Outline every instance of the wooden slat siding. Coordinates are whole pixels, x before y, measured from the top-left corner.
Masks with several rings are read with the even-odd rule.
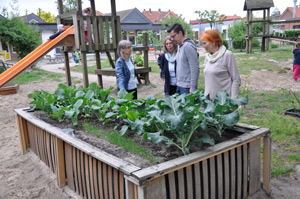
[[[86,48],[85,35],[84,30],[83,17],[79,15],[77,15],[77,17],[79,21],[79,25],[80,41],[80,49],[82,52],[86,52],[87,49]]]
[[[94,157],[93,159],[93,163],[92,161],[93,167],[93,179],[94,183],[93,181],[94,188],[94,192],[95,198],[99,198],[98,183],[98,179],[97,168],[98,170],[97,166],[98,168],[97,163],[97,161]]]
[[[104,194],[104,198],[109,198],[108,193],[108,180],[107,175],[108,171],[106,170],[108,170],[107,165],[103,163],[103,169],[102,167],[103,171],[103,184]]]
[[[113,198],[113,175],[112,166],[111,168],[108,164],[107,168],[108,166],[108,184],[109,194],[109,198]]]
[[[239,148],[238,146],[236,150],[237,164],[237,170],[236,175],[237,173],[237,183],[236,181],[237,187],[237,199],[241,199],[242,191],[242,161],[241,146],[239,146]]]
[[[60,139],[59,138],[55,138],[55,142],[56,148],[55,147],[56,155],[56,162],[57,180],[58,186],[61,187],[65,186],[66,183],[65,178],[65,167],[64,156],[64,152],[63,141]]]
[[[103,175],[102,162],[98,161],[97,160],[98,164],[98,186],[100,198],[104,198],[103,182]]]
[[[216,197],[216,190],[217,192],[216,187],[217,182],[216,179],[216,168],[215,157],[211,157],[209,160],[210,164],[210,169],[209,167],[210,173],[210,198],[211,198],[215,199]]]
[[[201,187],[201,181],[202,177],[200,171],[200,163],[196,163],[194,166],[195,180],[195,198],[201,198],[201,192],[202,194]]]
[[[99,31],[100,41],[101,51],[105,50],[104,39],[104,31],[103,22],[104,24],[103,19],[103,17],[99,17],[98,20],[99,18],[98,26],[99,24]]]
[[[99,51],[100,50],[99,43],[99,32],[97,21],[97,17],[93,17],[92,19],[93,27],[94,37],[95,51]]]
[[[118,198],[123,199],[125,199],[126,194],[125,191],[125,182],[124,175],[123,173],[119,171],[119,193],[120,197]]]
[[[73,15],[72,20],[73,18],[74,31],[75,35],[74,33],[75,41],[75,47],[76,49],[80,49],[79,29],[77,15]]]
[[[203,160],[202,163],[202,173],[203,191],[202,189],[203,193],[203,199],[208,199],[209,196],[207,195],[209,194],[208,189],[209,189],[208,186],[209,182],[208,177],[208,171],[207,160]]]
[[[51,156],[50,156],[52,164],[53,170],[52,169],[53,173],[57,174],[56,173],[56,165],[55,154],[54,149],[53,151],[55,145],[54,140],[54,136],[52,135],[51,134],[49,138],[50,148],[50,152]]]
[[[85,172],[85,178],[87,193],[87,198],[90,199],[91,199],[91,190],[90,181],[89,166],[89,158],[87,154],[85,152],[84,156],[84,160]]]
[[[57,176],[57,160],[56,145],[56,138],[55,136],[51,136],[52,147],[52,151],[51,151],[52,153],[52,157],[53,161],[54,165],[53,163],[54,168],[54,172]]]
[[[184,170],[182,169],[178,170],[177,173],[178,185],[179,199],[185,199],[185,185],[184,174]]]
[[[188,166],[187,168],[186,166],[186,173],[187,185],[187,189],[188,199],[192,199],[194,198],[193,191],[193,183],[194,185],[193,179],[192,166]]]
[[[73,154],[72,152],[73,159],[72,157],[73,162],[72,167],[73,165],[74,179],[75,189],[72,191],[76,192],[79,196],[80,195],[79,186],[79,179],[78,179],[79,177],[77,171],[81,169],[78,168],[77,161],[77,151],[78,151],[77,149],[73,147]]]
[[[45,131],[43,131],[43,135],[42,139],[43,149],[45,161],[46,164],[49,168],[49,162],[47,152],[46,137],[47,133],[48,135],[49,133]]]
[[[114,169],[113,170],[113,175],[114,179],[113,183],[114,187],[113,186],[114,192],[115,199],[116,198],[120,198],[119,193],[119,181],[118,176],[119,178],[118,170]]]
[[[223,164],[224,170],[224,197],[225,195],[224,199],[229,199],[230,186],[229,181],[230,176],[229,173],[229,153],[230,152],[226,151],[223,156],[224,160],[224,166]]]
[[[250,143],[249,144],[249,185],[249,193],[250,195],[254,193],[260,189],[260,167],[261,163],[260,162],[260,139],[257,139],[257,140]]]
[[[82,166],[81,161],[82,163],[81,159],[82,155],[81,156],[82,152],[83,151],[77,150],[76,149],[77,153],[77,173],[78,179],[79,193],[82,198],[84,195],[83,186],[83,184],[82,179],[83,181],[82,174]]]
[[[33,136],[34,131],[33,126],[30,122],[26,123],[28,124],[28,131],[29,139],[30,147],[35,154],[36,154],[34,141]]]
[[[88,42],[88,50],[90,51],[94,50],[93,48],[93,44],[92,35],[93,35],[91,27],[91,18],[93,17],[89,16],[86,16],[87,26]]]
[[[120,16],[117,16],[116,32],[117,36],[117,44],[118,44],[120,40],[121,42],[121,29],[120,20]],[[116,58],[117,60],[117,55]]]
[[[72,146],[66,143],[65,144],[65,162],[66,172],[67,184],[70,188],[71,189],[75,192],[74,178],[73,175],[73,159]]]
[[[102,69],[97,69],[95,70],[95,74],[109,76],[116,76],[115,69],[113,68],[106,68]],[[151,71],[151,67],[135,67],[135,70],[136,74],[149,73]],[[112,62],[111,65],[113,62],[113,61],[111,58],[110,62]],[[110,54],[108,54],[108,57],[110,57]]]
[[[106,43],[105,49],[107,52],[110,48],[109,29],[108,17],[105,17],[105,25],[106,33],[105,37]]]
[[[25,129],[26,127],[24,125],[23,118],[18,115],[16,115],[17,124],[19,136],[19,140],[21,145],[21,149],[23,153],[25,152],[27,148],[25,140]]]
[[[51,145],[50,141],[51,142],[50,138],[51,136],[48,132],[46,135],[46,140],[47,154],[49,162],[49,166],[52,172],[54,172],[53,163],[51,154],[51,150],[50,143]]]
[[[38,134],[38,140],[39,144],[40,152],[41,157],[40,158],[44,163],[46,162],[45,159],[44,153],[43,138],[43,130],[39,129],[37,136]]]
[[[147,199],[158,199],[158,198],[162,199],[166,198],[165,177],[163,176],[159,178],[153,180],[147,181],[146,190]],[[184,181],[181,185],[179,181],[179,187],[182,186],[184,187]],[[183,176],[183,170],[182,172],[182,178]],[[180,199],[183,197],[179,196]]]
[[[93,160],[92,156],[89,156],[89,168],[90,180],[91,198],[95,199],[93,198],[95,198],[95,191],[94,178],[95,172],[94,174],[93,165]]]
[[[243,169],[242,174],[243,180],[242,178],[243,183],[242,181],[243,189],[242,196],[244,199],[248,197],[248,156],[249,158],[248,153],[248,144],[244,144],[242,147],[243,158],[242,162],[243,160],[243,166],[242,170]]]
[[[81,54],[82,60],[82,64],[83,80],[84,88],[88,88],[89,82],[88,76],[87,61],[86,51],[83,51]]]
[[[217,169],[218,177],[218,188],[217,192],[218,194],[217,198],[222,199],[224,194],[223,189],[223,169],[222,158],[222,154],[220,154],[216,156]]]
[[[230,167],[231,173],[230,171],[231,175],[230,177],[231,179],[231,199],[235,199],[236,185],[236,162],[235,164],[236,158],[235,149],[231,149],[233,150],[230,150],[230,158],[231,156],[230,163]]]
[[[112,48],[115,49],[117,48],[117,41],[115,32],[116,30],[116,17],[112,16],[111,19],[111,24],[112,38]]]
[[[176,199],[176,184],[174,172],[173,172],[171,173],[170,173],[167,175],[169,184],[169,191],[170,199]]]
[[[39,145],[38,140],[38,128],[36,127],[32,128],[34,129],[34,135],[33,135],[36,151],[36,153],[39,158],[41,158],[40,153]]]
[[[81,180],[83,191],[83,197],[86,199],[87,199],[87,192],[86,185],[85,170],[85,165],[84,161],[85,157],[84,159],[85,153],[82,151],[80,151],[81,159],[80,158],[81,170]]]
[[[267,135],[263,137],[264,146],[263,151],[263,189],[268,193],[270,193],[270,188],[271,170],[271,138],[269,132]]]

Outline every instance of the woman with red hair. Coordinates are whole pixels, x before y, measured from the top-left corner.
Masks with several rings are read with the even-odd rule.
[[[221,36],[217,30],[207,30],[201,34],[199,38],[203,44],[203,46],[207,53],[205,57],[205,66],[204,70],[205,84],[205,95],[209,95],[211,99],[214,99],[217,92],[227,91],[231,98],[238,98],[240,83],[241,85],[241,81],[235,59],[232,52],[226,49],[226,48],[223,44]]]

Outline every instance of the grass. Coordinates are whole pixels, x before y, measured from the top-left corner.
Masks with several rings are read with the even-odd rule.
[[[148,152],[146,148],[141,145],[136,143],[129,139],[124,136],[121,136],[118,132],[114,131],[103,131],[98,128],[98,127],[86,123],[83,124],[85,130],[91,133],[108,141],[113,144],[115,144],[122,147],[127,151],[140,155],[148,160],[149,160],[150,164],[154,162],[154,157]]]

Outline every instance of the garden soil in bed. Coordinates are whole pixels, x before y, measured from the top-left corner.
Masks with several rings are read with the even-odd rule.
[[[40,111],[35,111],[31,113],[38,118],[52,125],[65,130],[67,134],[68,133],[74,136],[79,139],[84,141],[104,151],[117,157],[133,164],[139,167],[143,168],[148,166],[157,164],[183,156],[183,152],[175,146],[166,147],[163,142],[159,143],[155,143],[142,139],[142,137],[133,132],[129,130],[125,133],[126,138],[131,140],[137,143],[146,148],[146,149],[153,157],[154,161],[151,162],[147,159],[142,157],[142,156],[125,150],[120,146],[113,144],[102,138],[95,135],[84,130],[83,123],[87,123],[93,126],[96,126],[104,132],[108,132],[112,131],[114,127],[114,123],[108,123],[102,126],[102,122],[89,119],[82,120],[78,120],[78,125],[74,127],[71,120],[64,120],[63,122],[59,122],[45,114],[44,112]],[[229,129],[224,131],[224,133],[221,137],[213,131],[206,132],[215,140],[216,144],[228,140],[250,131],[245,129],[239,129],[235,130]],[[201,147],[195,146],[190,147],[190,153],[202,150],[210,145],[207,144]],[[69,133],[73,131],[75,133]]]

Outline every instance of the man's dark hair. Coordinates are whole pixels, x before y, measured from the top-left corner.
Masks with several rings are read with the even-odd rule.
[[[183,27],[180,25],[182,24],[176,23],[172,24],[167,30],[168,34],[169,33],[173,30],[175,33],[179,33],[179,31],[181,31],[184,37],[185,33]]]

